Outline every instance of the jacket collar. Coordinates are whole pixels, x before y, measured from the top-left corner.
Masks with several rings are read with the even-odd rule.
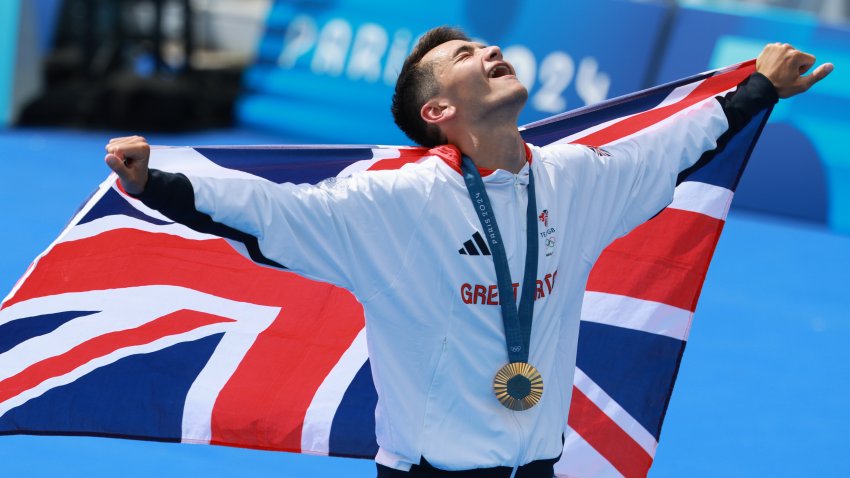
[[[462,160],[462,154],[458,148],[455,145],[448,144],[439,146],[429,149],[430,154],[438,157],[459,174],[462,174],[461,166]],[[527,143],[524,143],[527,163],[530,165],[532,161],[532,153],[530,148]],[[479,167],[478,170],[482,177],[486,177],[494,173],[495,170],[488,169]]]

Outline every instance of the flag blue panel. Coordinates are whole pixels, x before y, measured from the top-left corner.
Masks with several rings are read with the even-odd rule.
[[[161,441],[181,441],[183,405],[190,387],[220,341],[222,333],[191,342],[181,343],[153,353],[128,356],[83,376],[69,384],[55,388],[11,410],[0,418],[0,432],[22,433],[76,434],[151,439]]]
[[[281,148],[195,148],[198,152],[213,162],[223,167],[243,171],[279,183],[285,182],[300,183],[316,183],[327,178],[335,176],[351,163],[372,158],[372,151],[369,147],[337,148],[330,146],[326,148],[301,148],[289,146],[285,149]]]
[[[373,456],[379,451],[375,436],[375,420],[374,411],[376,407],[378,398],[373,382],[369,360],[367,360],[358,372],[346,391],[333,419],[329,442],[329,447],[333,455],[344,456]]]
[[[79,222],[79,224],[84,224],[106,216],[115,215],[124,215],[147,222],[158,225],[162,225],[171,224],[171,222],[157,219],[144,214],[137,209],[133,207],[114,190],[110,189],[104,196],[102,200],[97,202],[86,214]]]
[[[758,114],[737,134],[730,139],[725,148],[720,151],[705,153],[713,156],[709,162],[700,168],[686,175],[686,180],[707,183],[732,190],[736,189],[745,165],[749,158],[755,143],[754,139],[759,135],[771,110],[765,110]]]
[[[686,343],[669,337],[619,327],[583,321],[581,325],[576,365],[657,439],[659,438],[661,425],[675,378],[680,358]]]
[[[96,313],[98,311],[65,311],[56,313],[48,314],[17,319],[9,322],[0,326],[0,354],[4,353],[20,343],[35,337],[43,335],[51,332],[60,326],[74,319]]]

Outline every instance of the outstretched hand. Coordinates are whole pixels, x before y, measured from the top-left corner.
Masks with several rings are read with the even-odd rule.
[[[105,157],[105,162],[118,176],[122,186],[127,193],[137,195],[143,192],[148,180],[148,165],[150,153],[150,147],[145,138],[138,136],[112,138],[106,146],[107,155]]]
[[[766,45],[756,60],[756,71],[767,77],[775,87],[780,98],[787,98],[806,91],[813,85],[824,78],[832,72],[834,67],[832,63],[826,63],[819,66],[809,75],[804,74],[811,69],[816,60],[813,55],[797,50],[787,43],[775,43]]]

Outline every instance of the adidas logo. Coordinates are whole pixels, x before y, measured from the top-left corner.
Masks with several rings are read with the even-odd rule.
[[[464,243],[462,248],[459,249],[459,254],[464,255],[479,255],[490,256],[491,254],[486,242],[477,230],[472,236],[472,239],[468,240]]]

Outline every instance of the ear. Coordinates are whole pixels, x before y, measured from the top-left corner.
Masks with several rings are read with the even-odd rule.
[[[454,106],[449,103],[445,98],[432,98],[421,107],[420,114],[421,118],[427,123],[432,124],[437,124],[442,123],[454,117],[456,110]]]

